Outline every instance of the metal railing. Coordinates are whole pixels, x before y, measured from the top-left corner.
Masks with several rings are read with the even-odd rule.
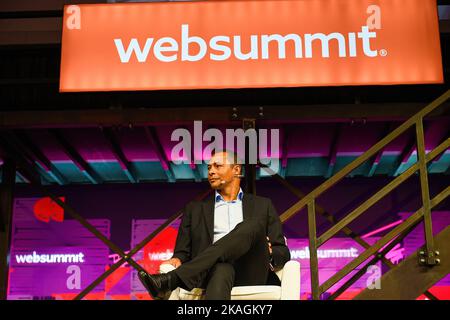
[[[389,251],[384,250],[384,254],[377,252],[397,237],[404,236],[405,231],[410,230],[420,222],[424,222],[426,248],[423,257],[420,261],[425,265],[432,266],[440,262],[436,257],[433,238],[431,215],[431,210],[450,195],[450,187],[446,188],[430,200],[428,180],[427,164],[450,147],[450,138],[447,139],[430,152],[426,154],[424,139],[423,118],[450,98],[450,89],[442,95],[409,119],[353,161],[308,194],[301,197],[301,199],[283,213],[280,218],[283,223],[307,206],[310,253],[311,252],[310,260],[312,299],[319,299],[321,294],[325,292],[342,279],[371,256],[376,254],[382,257]],[[401,224],[397,226],[372,246],[365,246],[365,251],[333,276],[320,285],[319,283],[317,249],[340,231],[351,234],[348,225],[385,196],[413,175],[417,171],[419,170],[422,201],[422,207]],[[412,126],[415,125],[418,161],[338,222],[335,222],[334,217],[330,220],[335,225],[318,237],[316,227],[316,218],[317,208],[316,199],[355,169],[374,156],[386,146]],[[320,208],[319,213],[324,214],[324,210]]]

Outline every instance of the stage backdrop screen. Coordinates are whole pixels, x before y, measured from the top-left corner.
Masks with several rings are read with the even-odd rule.
[[[169,89],[239,88],[406,84],[443,83],[443,76],[436,0],[410,0],[406,1],[374,0],[247,0],[243,1],[205,1],[69,5],[64,8],[60,81],[60,91],[164,90]]]
[[[48,198],[17,198],[14,203],[9,275],[8,299],[72,299],[80,292],[100,276],[106,269],[109,263],[109,248],[86,229],[78,221],[65,218],[63,210]],[[87,220],[109,239],[110,233],[110,221],[106,219]],[[93,299],[103,297],[104,288],[98,286],[90,293],[89,298]]]
[[[110,251],[108,247],[48,198],[16,198],[14,202],[9,277],[8,299],[72,299],[120,259],[119,255]],[[86,295],[85,299],[116,300],[146,300],[151,298],[138,279],[136,270],[127,264],[123,264]],[[318,252],[320,284],[324,282],[363,252],[363,248],[350,238],[333,238],[320,247]],[[133,248],[164,223],[166,219],[135,219],[132,215],[128,215],[131,224],[117,223],[117,216],[112,215],[104,218],[88,219],[88,221],[109,239],[116,237],[110,231],[127,235],[129,248]],[[150,273],[157,273],[161,262],[172,256],[180,221],[176,220],[144,246],[132,257]],[[287,241],[291,255],[291,259],[299,261],[301,266],[301,289],[298,293],[302,300],[311,299],[309,256],[308,239],[290,237]],[[387,256],[392,263],[396,264],[415,251],[423,242],[422,228],[418,228],[408,236],[405,242],[395,246]],[[378,279],[387,270],[378,262],[342,295],[339,299],[350,299]],[[447,277],[430,290],[445,300],[449,298],[450,278]],[[437,233],[449,224],[449,212],[434,212],[433,220]],[[330,289],[322,298],[326,298],[355,273],[357,269]],[[363,236],[370,245],[379,240],[379,234]],[[409,213],[399,215],[405,220]]]

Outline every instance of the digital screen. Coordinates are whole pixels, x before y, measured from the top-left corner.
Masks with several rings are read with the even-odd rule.
[[[14,203],[9,276],[8,299],[73,299],[115,263],[120,260],[120,256],[112,251],[78,222],[65,216],[61,208],[47,198],[17,198]],[[137,277],[137,272],[129,265],[125,263],[87,294],[84,299],[135,300],[151,299]],[[335,274],[363,252],[363,248],[350,238],[332,238],[318,249],[319,273],[319,283],[321,284]],[[180,220],[176,220],[132,257],[150,273],[157,273],[161,262],[172,256]],[[311,299],[310,270],[308,239],[295,239],[291,238],[286,240],[291,253],[291,259],[299,261],[301,266],[301,289],[298,295],[303,299]],[[166,221],[162,219],[135,219],[131,218],[131,230],[130,249],[134,247]],[[405,257],[415,251],[423,240],[422,229],[416,228],[403,243],[396,245],[387,256],[394,264],[401,262]],[[339,299],[350,299],[365,288],[387,270],[379,263],[360,277]],[[87,219],[90,223],[109,239],[113,216],[109,219]],[[448,276],[435,287],[445,298],[449,295],[450,277]],[[362,264],[343,279],[333,286],[321,298],[326,298],[363,266]],[[445,227],[448,223],[448,213],[437,216]],[[372,236],[363,239],[370,244],[375,243],[380,237]],[[121,232],[120,228],[115,228],[115,232]]]

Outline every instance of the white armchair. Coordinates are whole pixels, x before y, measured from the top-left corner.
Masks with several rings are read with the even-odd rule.
[[[247,286],[239,286],[233,287],[231,294],[231,300],[300,300],[300,263],[296,261],[292,260],[286,263],[282,269],[276,272],[281,282],[281,286],[269,285]],[[195,288],[190,291],[185,290],[181,288],[176,288],[170,295],[169,300],[199,300],[204,299],[204,289]],[[175,269],[171,264],[162,264],[159,269],[160,273],[166,273]]]

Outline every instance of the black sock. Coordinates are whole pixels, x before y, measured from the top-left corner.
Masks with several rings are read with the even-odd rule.
[[[170,279],[169,286],[171,291],[174,290],[179,287],[181,283],[180,279],[177,274],[173,271],[171,271],[167,274],[169,275],[170,273]]]

